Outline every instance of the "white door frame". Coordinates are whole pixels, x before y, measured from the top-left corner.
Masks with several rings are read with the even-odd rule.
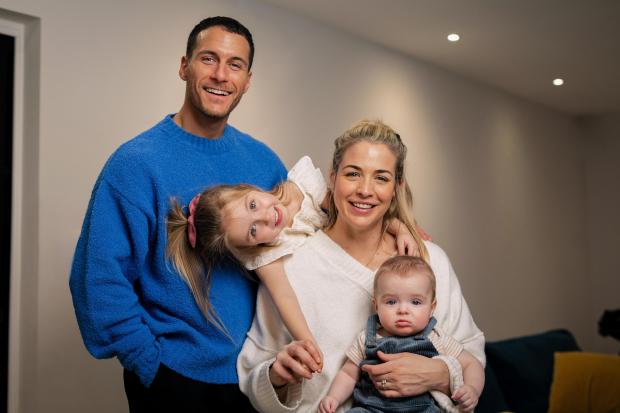
[[[14,37],[15,41],[13,119],[12,194],[10,281],[9,335],[8,374],[8,413],[15,413],[19,411],[21,343],[21,328],[22,266],[22,245],[23,193],[24,129],[24,63],[25,25],[0,17],[0,33]]]

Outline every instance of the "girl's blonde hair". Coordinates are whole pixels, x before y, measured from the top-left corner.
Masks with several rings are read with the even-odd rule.
[[[240,198],[249,192],[258,189],[250,185],[220,185],[204,191],[200,195],[194,215],[194,223],[196,230],[196,240],[195,247],[191,246],[188,237],[188,217],[176,198],[171,200],[171,207],[167,219],[167,227],[168,241],[166,251],[167,257],[187,283],[198,306],[208,321],[230,338],[228,331],[215,311],[208,298],[213,267],[219,261],[225,258],[231,251],[223,226],[222,210],[230,202]]]
[[[396,218],[406,226],[414,238],[418,246],[418,252],[421,257],[428,261],[428,251],[417,231],[413,214],[413,199],[411,190],[405,178],[405,162],[407,150],[400,137],[393,129],[379,120],[361,120],[334,140],[334,151],[332,161],[332,173],[336,174],[346,151],[354,144],[364,141],[375,144],[385,144],[396,158],[395,177],[395,194],[388,210],[383,218],[383,225],[385,231],[390,220]],[[332,227],[336,222],[338,214],[333,197],[333,191],[329,191],[328,196],[329,205],[328,216],[328,228]]]
[[[195,247],[191,246],[188,236],[188,216],[175,198],[171,199],[171,208],[168,214],[167,223],[168,244],[166,250],[166,255],[189,286],[196,302],[207,320],[230,338],[230,335],[208,299],[213,267],[220,261],[224,259],[233,259],[241,253],[254,255],[260,254],[265,246],[246,247],[241,250],[230,243],[226,235],[224,223],[223,210],[229,203],[239,199],[252,191],[265,192],[254,186],[246,184],[220,185],[207,189],[200,194],[194,213],[194,223],[196,235]],[[282,200],[287,197],[284,190],[284,185],[278,185],[270,193]],[[245,269],[237,262],[246,275]]]

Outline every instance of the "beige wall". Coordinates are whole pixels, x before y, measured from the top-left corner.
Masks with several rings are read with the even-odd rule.
[[[620,114],[591,117],[582,123],[586,140],[586,205],[588,228],[588,273],[592,290],[590,305],[590,312],[597,321],[605,310],[620,309],[620,272],[618,262],[618,251],[620,244]],[[598,348],[611,352],[618,352],[620,348],[619,342],[613,338],[597,336],[594,345]]]
[[[67,284],[70,262],[92,186],[105,160],[118,145],[180,107],[185,87],[176,74],[188,31],[202,16],[223,14],[235,16],[252,29],[258,47],[252,86],[230,121],[272,146],[289,166],[302,154],[308,154],[325,170],[328,164],[332,139],[360,117],[380,117],[400,131],[410,149],[408,176],[416,194],[419,221],[449,253],[477,322],[491,340],[560,327],[569,328],[585,348],[608,349],[596,337],[595,322],[601,310],[594,304],[605,282],[593,282],[587,273],[585,173],[581,131],[569,117],[511,96],[256,1],[185,0],[181,2],[157,1],[0,0],[0,7],[41,18],[41,53],[38,217],[39,221],[36,289],[36,315],[23,320],[36,328],[36,343],[24,361],[22,411],[103,412],[126,411],[120,368],[116,360],[96,361],[87,354],[79,336]]]

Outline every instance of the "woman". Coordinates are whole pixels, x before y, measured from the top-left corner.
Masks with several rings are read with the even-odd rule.
[[[324,355],[324,366],[321,373],[312,374],[304,365],[314,372],[318,367],[312,357],[316,350],[310,342],[292,342],[266,290],[260,286],[255,318],[237,363],[240,387],[260,412],[315,411],[345,359],[345,352],[365,324],[371,310],[372,283],[374,272],[382,262],[397,253],[394,238],[384,230],[389,219],[397,217],[414,232],[411,216],[411,195],[404,178],[405,147],[396,133],[381,122],[361,121],[336,139],[331,174],[330,224],[326,230],[318,232],[283,262],[308,323]],[[418,239],[420,252],[429,262],[437,277],[437,305],[435,316],[443,329],[465,345],[466,349],[484,362],[484,337],[473,321],[448,258],[440,248],[431,243],[423,243]],[[399,397],[419,394],[435,388],[449,394],[449,375],[444,362],[410,354],[387,355],[383,364],[365,367],[384,396]]]

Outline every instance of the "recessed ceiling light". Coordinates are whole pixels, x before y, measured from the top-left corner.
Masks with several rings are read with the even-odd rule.
[[[553,80],[553,84],[556,86],[560,86],[564,84],[564,80],[560,78],[557,78]]]
[[[456,42],[460,40],[460,36],[457,34],[456,33],[452,33],[447,36],[447,39],[452,42]]]

